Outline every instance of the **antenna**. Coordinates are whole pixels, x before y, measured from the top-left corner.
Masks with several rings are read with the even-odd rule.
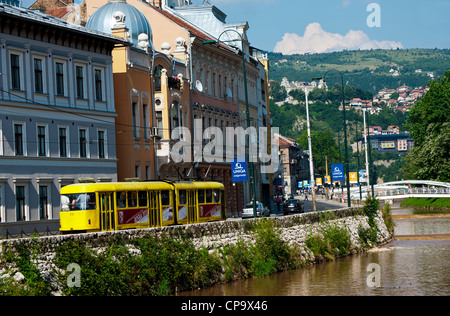
[[[202,92],[203,92],[203,86],[200,80],[196,80],[195,86],[197,90],[197,91]]]
[[[227,97],[231,99],[233,95],[231,90],[228,86],[226,89],[226,93]]]

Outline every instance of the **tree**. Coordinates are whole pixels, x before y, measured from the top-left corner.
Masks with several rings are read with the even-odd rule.
[[[405,158],[405,165],[401,170],[405,176],[411,179],[429,180],[433,180],[446,182],[450,181],[450,165],[449,161],[450,143],[450,71],[447,71],[445,77],[430,83],[430,90],[415,106],[410,112],[410,120],[408,127],[413,136],[415,146],[412,150]]]
[[[329,130],[324,130],[322,131],[311,131],[311,139],[313,155],[314,166],[317,171],[320,167],[323,171],[326,165],[325,160],[328,156],[328,166],[330,166],[330,161],[337,161],[339,156],[338,147],[333,136],[333,133]],[[307,150],[309,149],[308,141],[307,130],[304,130],[298,140],[298,144],[302,147]]]
[[[405,165],[401,170],[404,176],[409,179],[432,180],[444,182],[450,182],[450,165],[449,161],[450,143],[450,123],[446,122],[442,126],[440,134],[435,137],[431,132],[426,136],[422,146],[413,148],[411,152],[405,157]],[[433,123],[428,130],[436,129]]]
[[[410,119],[407,128],[412,134],[416,146],[421,147],[429,133],[434,137],[441,133],[443,124],[450,121],[450,71],[446,71],[444,79],[440,78],[436,81],[429,82],[430,89],[422,99],[417,102],[410,112]]]
[[[287,97],[287,95],[286,88],[280,85],[280,83],[276,81],[271,81],[270,88],[270,94],[275,102],[277,102],[284,101]]]
[[[299,89],[294,89],[289,92],[289,96],[293,97],[296,100],[300,102],[304,102],[305,100],[305,92],[303,90]]]

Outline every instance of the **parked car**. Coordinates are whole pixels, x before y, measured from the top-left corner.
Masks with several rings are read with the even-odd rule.
[[[270,215],[270,210],[266,207],[265,207],[263,203],[256,201],[257,216],[264,216],[269,217]],[[242,209],[241,217],[244,218],[249,218],[254,217],[253,208],[253,202],[252,202],[245,205],[243,211]]]
[[[304,206],[299,199],[289,199],[284,202],[283,210],[283,214],[285,215],[291,213],[304,213]]]

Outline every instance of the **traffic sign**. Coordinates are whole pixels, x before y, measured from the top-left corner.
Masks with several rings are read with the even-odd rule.
[[[335,181],[345,181],[344,172],[344,168],[343,164],[332,164],[331,167],[333,183]]]
[[[232,181],[235,182],[244,182],[248,181],[248,174],[247,163],[245,159],[236,159],[231,163],[232,175]]]
[[[349,180],[351,184],[359,183],[358,182],[358,172],[350,172],[349,175]]]

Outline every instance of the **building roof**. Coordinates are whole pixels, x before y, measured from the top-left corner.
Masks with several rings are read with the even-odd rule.
[[[108,3],[99,8],[93,13],[86,24],[86,28],[103,32],[108,34],[112,34],[112,29],[116,22],[120,22],[122,21],[117,21],[113,18],[118,12],[122,12],[125,16],[125,19],[122,24],[124,23],[130,34],[130,40],[136,47],[139,42],[139,34],[145,33],[148,37],[148,42],[151,48],[152,46],[153,36],[151,27],[149,22],[143,13],[133,6],[127,3],[126,0],[109,0]]]
[[[68,30],[78,33],[83,33],[84,35],[88,35],[100,38],[118,43],[122,43],[123,41],[112,36],[108,34],[95,30],[91,30],[86,28],[82,26],[76,25],[44,13],[34,10],[27,9],[3,3],[0,2],[0,14],[3,15],[10,16],[15,19],[21,20],[25,20],[40,24],[44,24],[50,26],[61,29],[61,32],[65,32]]]

